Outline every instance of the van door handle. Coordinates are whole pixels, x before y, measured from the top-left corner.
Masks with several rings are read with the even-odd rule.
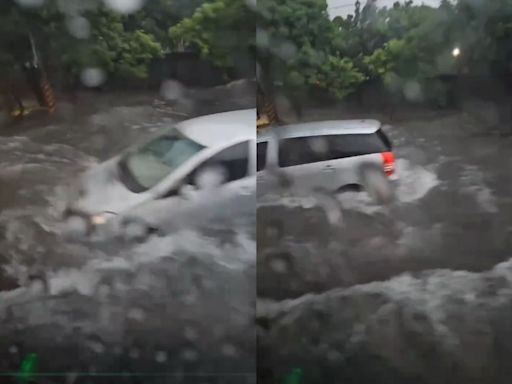
[[[326,165],[323,167],[323,171],[325,172],[334,171],[334,167],[331,165]]]

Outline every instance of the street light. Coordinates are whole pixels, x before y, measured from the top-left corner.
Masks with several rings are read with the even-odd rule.
[[[457,47],[455,47],[452,51],[452,56],[457,57],[459,56],[461,52],[459,48]]]

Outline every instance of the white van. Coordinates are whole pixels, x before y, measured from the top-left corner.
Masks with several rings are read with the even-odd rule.
[[[395,159],[390,141],[381,128],[381,122],[374,120],[343,120],[335,121],[310,122],[267,129],[258,133],[257,146],[257,194],[264,194],[276,188],[274,175],[284,174],[296,188],[307,190],[321,189],[331,191],[362,190],[365,185],[365,169],[377,169],[390,178],[395,178]]]
[[[241,110],[199,117],[182,122],[142,145],[130,149],[118,156],[90,169],[79,181],[76,195],[68,205],[64,212],[64,219],[74,228],[83,228],[83,232],[89,234],[111,221],[122,222],[121,218],[130,218],[147,214],[144,220],[149,223],[157,218],[150,212],[161,211],[163,206],[167,207],[166,216],[172,215],[169,207],[175,206],[177,210],[183,206],[185,200],[191,204],[213,194],[225,196],[254,193],[256,185],[256,133],[255,128],[256,110]]]

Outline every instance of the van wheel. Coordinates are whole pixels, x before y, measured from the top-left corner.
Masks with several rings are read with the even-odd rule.
[[[361,192],[363,189],[363,187],[359,184],[347,184],[338,188],[337,193],[357,192]]]

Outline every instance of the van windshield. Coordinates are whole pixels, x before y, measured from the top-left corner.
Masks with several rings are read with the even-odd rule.
[[[159,137],[134,150],[127,153],[120,162],[120,169],[121,179],[128,188],[135,192],[141,192],[152,188],[160,182],[180,166],[204,148],[205,147],[175,131]]]

